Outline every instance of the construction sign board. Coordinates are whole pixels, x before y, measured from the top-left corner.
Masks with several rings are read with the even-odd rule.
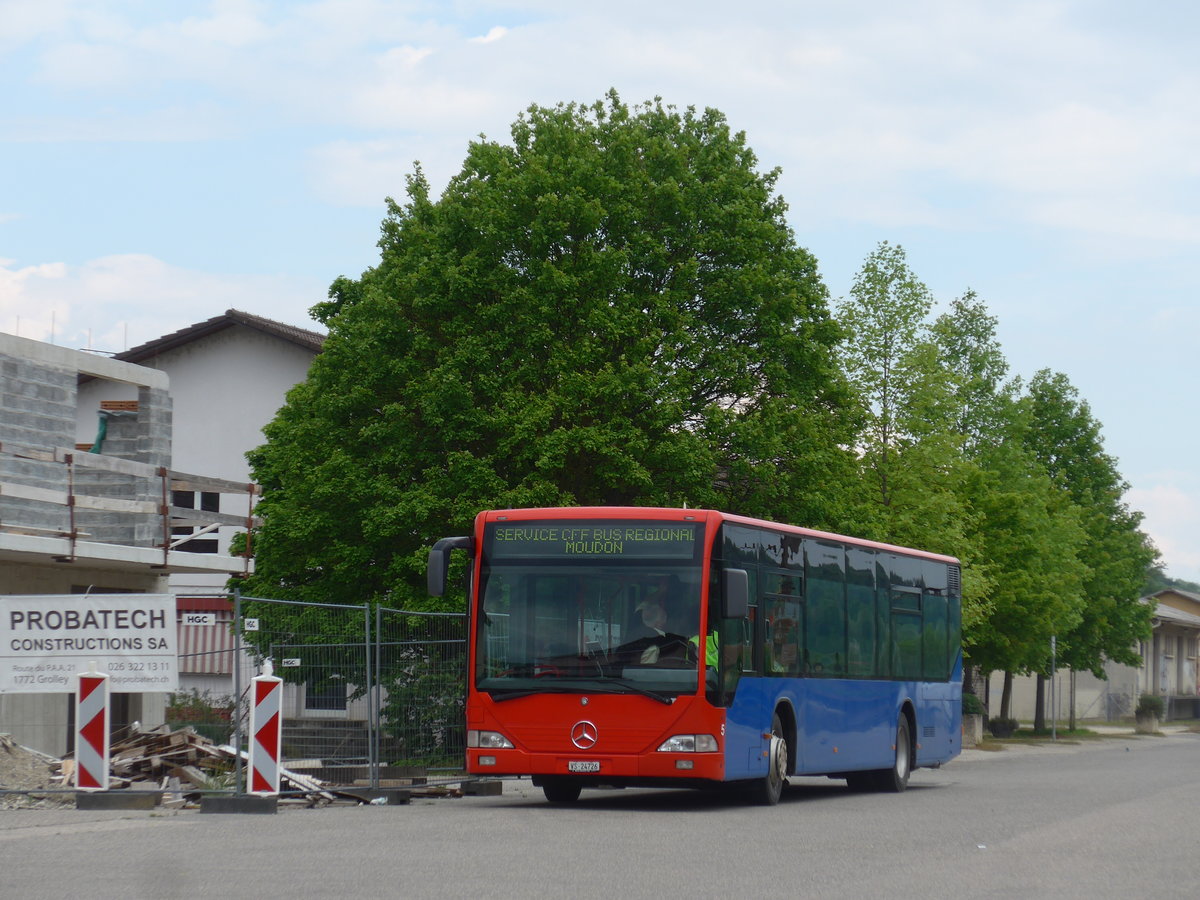
[[[85,595],[6,596],[0,606],[0,692],[23,693],[67,693],[75,690],[75,675],[88,672],[89,662],[95,662],[97,671],[109,674],[109,691],[121,693],[170,692],[178,690],[176,602],[171,594],[91,594]]]

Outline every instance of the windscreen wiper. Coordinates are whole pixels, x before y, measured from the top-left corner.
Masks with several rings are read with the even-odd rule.
[[[550,683],[544,687],[506,691],[499,694],[495,688],[487,690],[494,702],[499,702],[547,693],[580,693],[586,690],[575,685],[554,684]]]
[[[497,703],[538,694],[546,692],[539,690],[522,690],[503,693],[489,692],[493,701]]]
[[[667,705],[673,704],[676,698],[651,690],[626,679],[612,678],[605,684],[613,684],[632,692],[640,694]],[[595,692],[612,693],[624,693],[625,691],[610,690],[606,685],[595,689]]]
[[[646,688],[624,679],[612,679],[610,683],[597,684],[589,686],[577,684],[564,684],[548,685],[543,688],[519,690],[501,693],[489,691],[495,703],[541,694],[552,693],[620,693],[633,692],[650,698],[666,705],[674,704],[676,698]]]

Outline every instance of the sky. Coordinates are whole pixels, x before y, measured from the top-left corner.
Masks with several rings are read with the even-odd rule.
[[[908,0],[683,2],[537,0],[436,2],[232,0],[0,0],[0,331],[72,347],[118,352],[233,308],[316,329],[307,313],[338,276],[356,277],[379,260],[376,245],[388,195],[399,199],[418,160],[437,193],[459,169],[472,139],[508,140],[510,125],[530,104],[592,103],[614,87],[628,104],[660,97],[669,105],[719,108],[778,180],[798,242],[815,255],[833,303],[846,296],[862,260],[883,240],[899,245],[941,306],[973,289],[998,321],[998,337],[1015,377],[1047,368],[1066,375],[1102,425],[1104,438],[1171,576],[1200,583],[1200,481],[1195,348],[1200,330],[1200,5],[1180,0],[1034,0]]]

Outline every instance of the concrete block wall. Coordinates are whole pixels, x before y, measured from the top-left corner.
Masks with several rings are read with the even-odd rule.
[[[35,356],[18,356],[0,349],[0,444],[15,444],[39,449],[70,448],[76,443],[78,370]],[[101,454],[156,466],[171,467],[172,399],[164,388],[139,386],[137,412],[111,412]],[[77,509],[75,523],[84,540],[136,546],[156,546],[163,541],[163,523],[158,515]],[[73,486],[76,494],[162,503],[162,484],[159,478],[123,475],[76,467]],[[70,532],[70,515],[65,505],[0,495],[0,523],[60,533]],[[42,489],[65,492],[69,489],[68,468],[62,463],[22,459],[0,454],[0,481]]]
[[[142,387],[139,391],[138,411],[113,411],[107,413],[107,433],[102,445],[102,454],[158,467],[170,467],[172,416],[171,399],[167,391]],[[88,534],[87,540],[135,546],[160,546],[164,538],[162,519],[157,515],[79,510],[76,517],[80,529]],[[152,502],[161,505],[163,486],[160,478],[124,475],[84,469],[76,472],[76,484],[79,492],[94,496]]]
[[[77,372],[0,353],[0,421],[0,440],[36,446],[74,446]]]
[[[14,444],[38,448],[74,445],[77,375],[74,371],[11,355],[0,351],[0,444]],[[3,495],[0,499],[0,522],[56,532],[68,530],[68,512],[63,506]],[[0,480],[35,488],[62,491],[67,490],[67,474],[62,464],[0,456]]]

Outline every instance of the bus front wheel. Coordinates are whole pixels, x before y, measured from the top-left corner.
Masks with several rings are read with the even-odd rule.
[[[543,783],[543,791],[547,801],[554,803],[571,803],[577,801],[581,793],[581,785],[577,782],[563,778],[550,778]]]
[[[753,793],[759,803],[770,806],[778,804],[787,775],[788,747],[780,716],[776,712],[773,716],[770,741],[768,751],[768,771],[765,777],[755,782]]]

